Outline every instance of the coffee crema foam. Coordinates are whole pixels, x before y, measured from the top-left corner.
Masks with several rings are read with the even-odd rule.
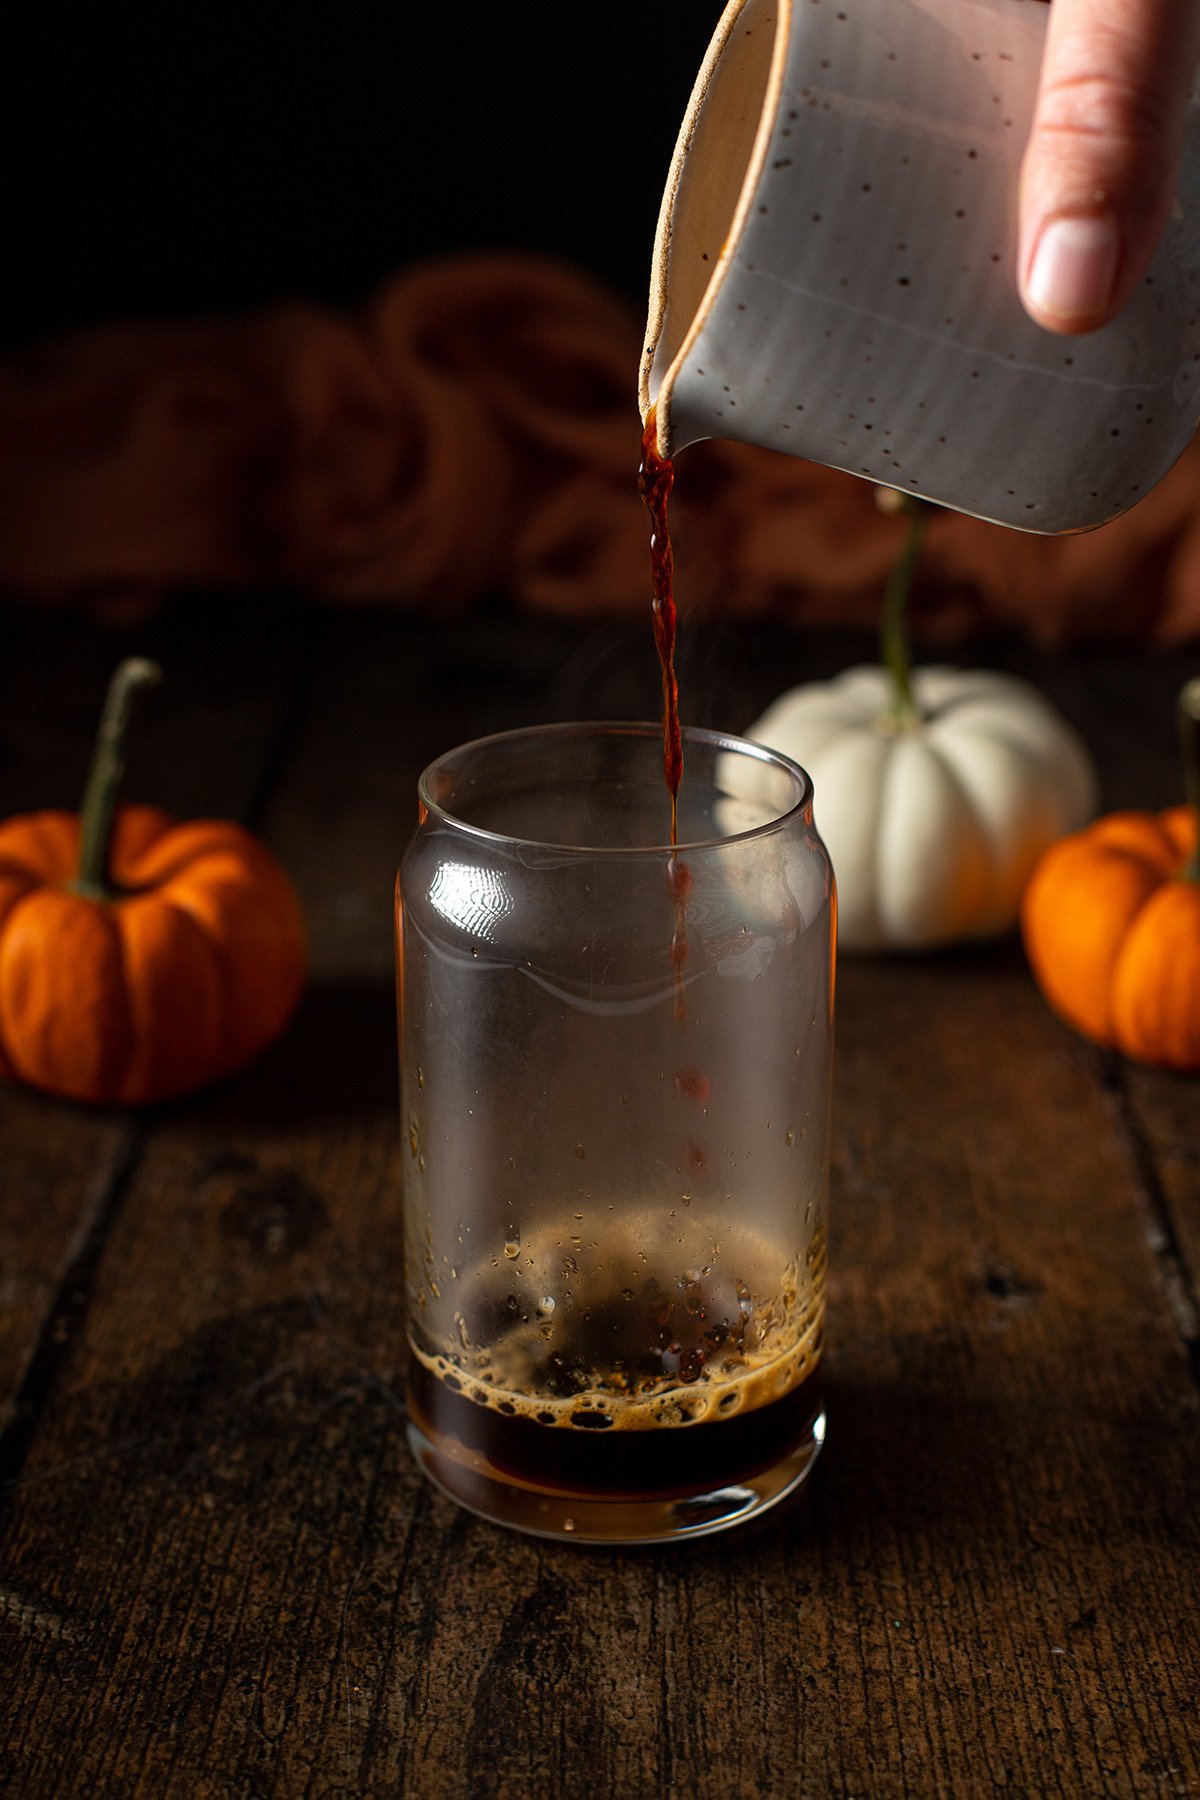
[[[785,1260],[767,1240],[750,1231],[722,1232],[701,1266],[674,1267],[660,1227],[631,1220],[620,1229],[604,1228],[605,1254],[587,1261],[569,1233],[545,1229],[522,1252],[519,1265],[496,1258],[460,1276],[454,1342],[430,1343],[419,1323],[409,1330],[412,1353],[431,1374],[453,1392],[508,1418],[589,1430],[677,1427],[730,1418],[780,1399],[813,1373],[821,1356],[826,1266],[824,1235],[818,1229],[804,1258]]]

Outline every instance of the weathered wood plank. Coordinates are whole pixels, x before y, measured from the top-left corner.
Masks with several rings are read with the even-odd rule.
[[[1148,1241],[1159,1260],[1165,1286],[1182,1336],[1189,1345],[1198,1382],[1200,1378],[1200,1078],[1129,1066],[1113,1072],[1114,1105],[1127,1137],[1131,1159],[1138,1169]]]
[[[912,962],[847,965],[841,979],[830,1451],[807,1499],[741,1535],[655,1554],[582,1553],[504,1536],[427,1493],[402,1442],[397,1142],[390,962],[390,885],[420,763],[466,733],[555,711],[635,711],[620,635],[531,634],[494,681],[504,640],[352,620],[334,630],[303,733],[266,823],[310,899],[317,983],[291,1037],[245,1079],[161,1118],[111,1231],[88,1318],[29,1457],[4,1540],[11,1723],[0,1773],[23,1794],[126,1794],[697,1795],[1181,1794],[1200,1788],[1196,1740],[1198,1398],[1140,1216],[1136,1177],[1094,1059],[1042,1007],[1014,947]],[[744,706],[741,725],[788,672],[753,649],[713,679],[714,707]]]
[[[37,1636],[19,1707],[44,1761],[13,1765],[39,1792],[73,1784],[101,1791],[281,1792],[568,1793],[974,1792],[1005,1782],[1017,1792],[1185,1793],[1197,1777],[1190,1717],[1200,1654],[1189,1599],[1197,1575],[1195,1398],[1136,1231],[1120,1154],[1103,1142],[1102,1110],[1087,1062],[1050,1047],[1032,999],[1014,1008],[1011,983],[974,969],[974,1007],[963,1017],[957,971],[853,971],[844,985],[835,1374],[830,1458],[811,1500],[743,1537],[662,1556],[580,1555],[502,1537],[422,1493],[398,1437],[399,1319],[390,1124],[347,1132],[342,1147],[271,1139],[279,1170],[227,1170],[198,1185],[182,1145],[153,1147],[139,1179],[143,1210],[109,1251],[115,1289],[89,1327],[89,1372],[65,1397],[54,1461],[32,1463],[9,1553],[29,1603],[64,1621],[62,1637]],[[172,1346],[148,1363],[130,1349],[158,1336],[162,1293],[173,1293]],[[330,1224],[304,1243],[306,1213],[298,1182],[324,1197]],[[1021,1069],[994,1054],[998,1030],[1017,1035]],[[69,1698],[85,1728],[55,1732]],[[261,1247],[237,1256],[239,1228]],[[151,1256],[154,1280],[128,1273]]]

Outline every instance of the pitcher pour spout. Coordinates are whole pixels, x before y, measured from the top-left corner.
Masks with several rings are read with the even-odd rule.
[[[676,386],[733,264],[732,253],[752,205],[782,92],[794,0],[729,0],[708,48],[678,134],[656,229],[647,322],[639,379],[639,405],[644,424],[653,405],[657,421],[659,454],[666,456],[707,437],[725,435],[693,404],[676,405]]]
[[[1113,323],[1083,338],[1063,339],[1035,324],[1022,307],[1016,284],[1018,171],[1034,107],[1048,9],[1031,0],[729,0],[705,57],[675,147],[657,226],[639,391],[643,421],[654,406],[659,453],[667,457],[706,437],[724,437],[781,450],[985,519],[1041,534],[1091,529],[1135,505],[1176,461],[1200,420],[1200,259],[1188,252],[1200,211],[1200,133],[1190,131],[1176,210],[1191,227],[1167,233],[1148,278]]]

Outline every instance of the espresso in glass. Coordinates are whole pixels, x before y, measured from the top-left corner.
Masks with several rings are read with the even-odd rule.
[[[422,820],[398,881],[411,1441],[422,1468],[456,1500],[503,1524],[580,1541],[639,1542],[716,1530],[757,1513],[800,1484],[820,1445],[834,890],[804,775],[783,757],[717,734],[684,733],[689,778],[681,791],[678,845],[661,844],[662,749],[657,727],[583,725],[509,734],[450,753],[422,777]],[[682,922],[678,867],[688,870]]]

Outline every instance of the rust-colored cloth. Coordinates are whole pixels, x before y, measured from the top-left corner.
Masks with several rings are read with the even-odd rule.
[[[292,304],[235,319],[105,326],[24,350],[0,366],[0,592],[45,602],[148,606],[175,588],[287,588],[333,602],[463,607],[487,593],[558,614],[635,610],[648,601],[647,527],[633,485],[640,436],[634,398],[641,325],[634,308],[570,267],[523,255],[476,255],[411,268],[354,314]],[[1015,624],[1044,641],[1112,634],[1175,641],[1200,632],[1200,445],[1194,445],[1158,489],[1122,520],[1082,538],[1038,539],[945,513],[932,521],[915,611],[918,630],[949,638],[990,623]],[[685,610],[783,616],[801,622],[873,623],[904,525],[879,513],[871,487],[855,478],[744,446],[709,443],[681,455],[675,492],[681,605]]]

